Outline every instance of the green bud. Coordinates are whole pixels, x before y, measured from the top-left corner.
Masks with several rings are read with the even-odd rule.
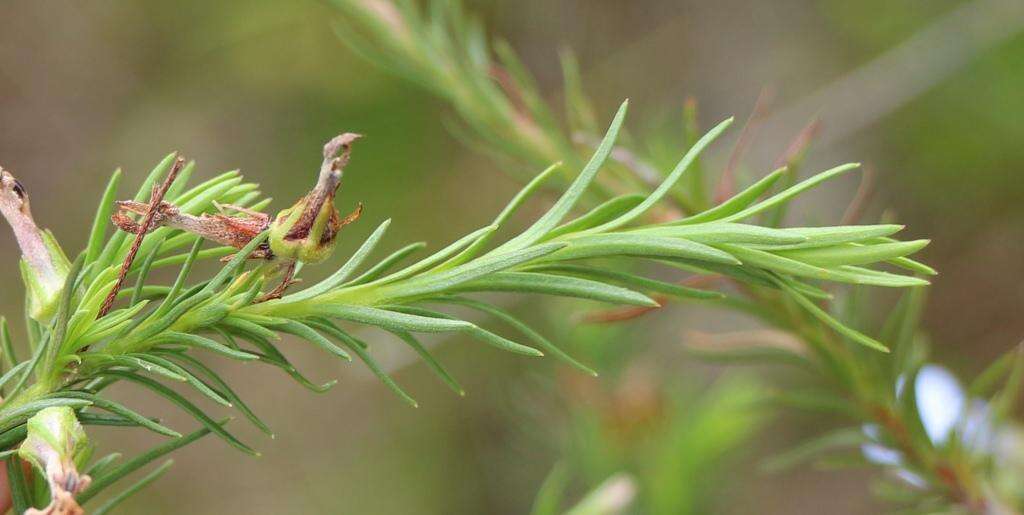
[[[55,314],[65,282],[70,270],[70,262],[51,233],[38,228],[31,214],[29,199],[24,187],[9,173],[0,168],[0,211],[11,226],[22,253],[20,268],[27,292],[28,312],[33,319],[45,323],[49,322]]]
[[[341,228],[359,217],[361,206],[354,212],[343,219],[334,205],[334,198],[350,155],[351,143],[361,136],[348,133],[335,137],[324,146],[324,159],[316,186],[293,206],[280,212],[271,225],[269,239],[270,247],[275,256],[282,259],[312,263],[323,261],[331,255],[337,244],[337,235]]]
[[[44,408],[27,421],[27,436],[19,449],[19,456],[30,463],[46,477],[50,485],[52,495],[56,499],[61,492],[76,494],[89,485],[90,477],[78,474],[78,467],[84,465],[92,455],[92,447],[83,428],[70,406]]]

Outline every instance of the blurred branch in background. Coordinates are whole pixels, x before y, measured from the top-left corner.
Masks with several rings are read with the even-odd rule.
[[[855,429],[844,429],[845,439],[830,434],[797,450],[832,448],[822,442],[840,442],[856,451],[849,463],[867,463],[891,472],[896,482],[878,487],[881,496],[916,509],[1018,510],[1024,505],[1024,497],[1003,478],[1024,475],[1017,462],[993,459],[1004,451],[968,444],[967,427],[984,427],[987,434],[1003,434],[1002,442],[1019,431],[1012,418],[1024,371],[1024,360],[1013,350],[986,372],[984,394],[1002,409],[983,411],[979,423],[967,409],[968,404],[944,406],[939,421],[930,407],[960,392],[955,380],[933,381],[925,342],[918,327],[923,294],[907,294],[881,328],[873,331],[895,351],[892,359],[863,350],[863,336],[848,329],[873,327],[862,291],[837,292],[758,281],[724,274],[732,292],[719,305],[747,314],[798,339],[800,346],[774,344],[778,339],[751,338],[748,345],[704,350],[715,358],[756,363],[781,362],[808,372],[811,386],[780,391],[775,399],[780,403],[817,410],[856,424]],[[441,96],[452,103],[466,125],[478,131],[467,139],[498,140],[511,134],[527,142],[540,131],[561,144],[550,147],[500,145],[502,161],[529,162],[554,150],[566,153],[555,157],[571,163],[578,160],[581,149],[564,143],[593,141],[594,116],[572,57],[563,58],[566,87],[566,128],[559,128],[531,78],[505,44],[495,45],[500,64],[492,62],[484,30],[463,15],[457,2],[433,1],[425,16],[412,1],[336,0],[342,19],[339,37],[372,60],[431,87],[466,82],[458,87],[442,87]],[[842,125],[835,138],[852,134],[946,77],[974,57],[1019,31],[1024,14],[1019,3],[995,0],[967,3],[897,48],[774,118],[766,133],[786,134],[777,128],[802,123],[825,101],[839,109],[827,115]],[[616,195],[649,181],[650,170],[666,169],[662,158],[629,146],[612,153],[620,167],[598,191],[604,195],[591,202],[613,202]],[[709,209],[723,213],[735,209],[705,181],[699,161],[684,181],[669,196],[680,212],[691,213]],[[792,185],[812,130],[805,129],[795,140],[804,142],[789,158],[790,168],[751,184],[738,196],[756,198]],[[829,253],[795,245],[792,253],[817,265],[856,266],[857,260],[835,259]],[[688,145],[695,142],[696,112],[690,105],[682,122]],[[925,276],[935,274],[928,266],[898,258],[889,263]],[[729,196],[735,193],[732,158],[717,188]],[[761,216],[762,223],[778,225],[785,216],[784,206]],[[861,216],[866,195],[863,191],[847,210],[851,217]],[[632,315],[603,317],[618,322],[652,311],[648,308],[630,308]],[[505,116],[495,118],[480,105],[501,105]],[[740,256],[749,263],[766,263],[757,252]],[[505,77],[515,77],[510,88]],[[1020,442],[1011,445],[1017,455]]]
[[[785,141],[779,138],[812,118],[820,119],[827,127],[817,142],[824,148],[841,143],[856,133],[873,125],[881,119],[950,77],[990,50],[1006,42],[1024,30],[1024,3],[1017,0],[973,0],[964,3],[931,23],[903,42],[807,96],[769,116],[763,123],[764,139],[760,148],[760,158],[768,160]]]

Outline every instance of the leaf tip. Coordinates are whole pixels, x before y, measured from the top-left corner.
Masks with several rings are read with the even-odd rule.
[[[640,294],[642,298],[640,304],[642,306],[654,308],[660,308],[662,307],[661,303],[650,297],[645,295]]]

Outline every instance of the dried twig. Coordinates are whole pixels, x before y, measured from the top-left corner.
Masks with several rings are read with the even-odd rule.
[[[870,166],[864,166],[857,192],[841,219],[841,224],[858,224],[876,191],[875,184],[876,173],[874,168]]]
[[[150,197],[149,208],[144,216],[132,245],[124,261],[117,281],[106,298],[98,314],[97,319],[103,317],[110,311],[135,259],[143,240],[148,233],[165,195],[183,167],[185,162],[184,158],[178,156],[165,180],[159,187],[155,187]]]
[[[812,118],[800,131],[794,139],[790,143],[783,154],[778,157],[774,164],[775,169],[784,166],[788,166],[799,160],[811,143],[821,131],[821,124],[819,118]]]

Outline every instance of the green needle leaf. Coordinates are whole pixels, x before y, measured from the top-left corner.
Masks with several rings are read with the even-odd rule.
[[[92,511],[93,515],[105,515],[108,513],[129,497],[140,491],[166,473],[173,464],[173,460],[168,460],[128,488],[118,494],[98,508]]]
[[[776,206],[784,204],[801,193],[837,176],[859,168],[859,164],[854,163],[843,165],[824,171],[758,203],[733,214],[723,217],[719,220],[729,222],[743,220]]]
[[[721,204],[698,214],[671,223],[671,225],[685,225],[701,223],[719,220],[734,214],[751,205],[762,195],[767,191],[786,173],[787,169],[783,167],[772,172],[743,191],[735,195]]]
[[[66,391],[60,393],[61,396],[86,401],[94,405],[99,408],[124,418],[164,436],[177,437],[182,437],[180,433],[164,426],[148,417],[141,415],[127,407],[118,403],[91,393],[76,391]]]
[[[271,430],[250,408],[224,380],[215,372],[198,360],[186,354],[174,354],[173,358],[183,362],[194,369],[199,371],[218,388],[217,392],[243,413],[249,421],[263,432],[273,438],[274,434]]]
[[[535,344],[546,352],[551,354],[571,366],[589,375],[597,377],[598,373],[591,368],[583,364],[562,350],[549,340],[526,324],[506,311],[489,304],[459,297],[453,297],[440,300],[466,306],[488,314],[506,323],[514,328]]]
[[[414,264],[391,275],[385,277],[370,284],[384,284],[398,281],[415,275],[436,265],[443,262],[450,257],[480,239],[497,230],[497,226],[492,225],[479,229],[459,239],[453,243],[432,255]]]
[[[886,353],[891,352],[885,345],[872,338],[844,325],[808,299],[802,294],[781,280],[776,283],[791,296],[796,302],[810,314],[841,335],[846,337],[855,342]]]
[[[356,338],[341,330],[331,333],[338,337],[341,342],[350,348],[383,383],[397,395],[414,408],[418,408],[418,402],[408,394],[388,375],[383,370],[380,366],[368,353],[365,349],[366,345],[358,342]]]
[[[410,255],[426,247],[426,242],[417,242],[406,246],[396,251],[353,280],[344,284],[349,287],[367,283],[376,280],[398,263]]]
[[[495,234],[525,201],[544,183],[561,169],[562,163],[556,163],[543,171],[532,179],[506,206],[491,224],[494,229],[483,234],[466,249],[437,267],[436,271],[445,270],[464,263],[481,252]]]
[[[663,182],[641,203],[626,213],[615,219],[586,231],[588,233],[594,233],[605,232],[619,228],[635,220],[646,212],[663,198],[695,161],[703,150],[732,124],[734,118],[729,118],[716,126],[694,144]]]
[[[697,260],[730,265],[737,265],[741,262],[729,252],[687,239],[662,237],[629,233],[625,234],[604,234],[588,235],[568,240],[569,246],[549,256],[545,261],[559,261],[600,257],[622,256],[680,258]]]
[[[7,474],[12,503],[14,513],[25,513],[32,507],[31,498],[22,466],[22,460],[16,456],[11,456],[6,459]]]
[[[534,243],[557,226],[572,209],[588,187],[604,163],[611,151],[617,138],[625,117],[628,106],[628,101],[624,101],[620,107],[607,132],[591,159],[580,174],[549,211],[540,218],[526,231],[497,248],[493,253],[498,253],[513,249],[524,248]]]
[[[167,343],[177,343],[205,349],[230,358],[245,361],[249,361],[258,359],[257,355],[233,349],[208,338],[192,334],[169,331],[165,331],[158,338],[156,344]]]
[[[625,285],[640,290],[652,291],[679,298],[712,299],[724,298],[724,294],[720,292],[687,287],[677,284],[655,280],[615,270],[577,265],[542,265],[535,268],[531,268],[530,271],[543,271],[567,274],[572,276],[592,279],[604,282],[613,282]]]
[[[851,243],[827,247],[778,251],[777,255],[824,267],[835,267],[845,265],[863,265],[875,263],[909,255],[917,252],[929,244],[929,240],[917,240],[913,241],[886,243],[867,245]]]
[[[657,226],[634,230],[629,233],[691,239],[705,244],[724,243],[775,245],[797,244],[809,241],[808,237],[785,230],[744,224],[711,222],[702,224],[675,226]]]
[[[76,409],[85,407],[91,404],[89,401],[81,400],[69,395],[65,395],[66,392],[61,392],[57,398],[45,398],[29,402],[9,410],[0,417],[0,432],[5,432],[23,423],[34,414],[45,408],[67,406]]]
[[[164,397],[191,415],[213,432],[237,449],[254,456],[259,456],[258,452],[243,443],[230,433],[223,429],[222,424],[216,422],[208,416],[200,409],[178,393],[155,381],[148,378],[125,372],[110,370],[107,375],[124,379],[139,384]]]
[[[111,485],[122,478],[140,469],[150,463],[211,433],[211,427],[204,427],[188,435],[175,439],[153,448],[149,451],[113,468],[104,474],[94,478],[90,486],[76,496],[79,503],[84,504]],[[219,428],[224,422],[216,424]]]
[[[454,288],[452,292],[467,292],[496,291],[526,293],[537,293],[602,301],[611,303],[649,307],[658,307],[658,303],[645,295],[627,289],[609,285],[599,282],[563,276],[530,272],[502,272]]]
[[[612,220],[640,204],[647,197],[639,194],[633,194],[619,196],[604,202],[587,213],[572,221],[564,224],[547,233],[540,241],[548,241],[566,234],[581,232]]]
[[[499,349],[522,355],[534,357],[542,357],[543,353],[534,348],[519,344],[475,325],[471,324],[465,331],[482,341]],[[447,314],[412,306],[390,306],[391,309],[424,317],[434,317],[438,319],[454,320],[452,316]]]
[[[104,191],[94,219],[87,246],[85,262],[92,263],[96,261],[102,252],[110,217],[115,207],[114,203],[116,199],[117,191],[122,178],[122,172],[118,168],[112,175]]]
[[[392,298],[402,298],[420,296],[448,290],[460,284],[548,255],[565,247],[565,243],[549,243],[498,254],[491,254],[462,265],[437,273],[426,274],[420,278],[416,278],[399,285],[393,285],[384,289],[380,295]]]
[[[415,332],[445,332],[471,330],[474,326],[466,321],[442,319],[413,315],[364,306],[325,305],[316,306],[312,309],[321,315],[380,327],[389,330],[401,330]]]
[[[289,296],[285,299],[291,303],[304,301],[325,293],[342,284],[362,263],[372,251],[383,236],[390,224],[390,219],[383,222],[339,270],[323,281],[309,288]]]
[[[318,333],[312,328],[302,323],[295,321],[288,321],[287,323],[276,327],[281,331],[297,336],[331,353],[348,361],[352,361],[351,356],[341,348],[336,345],[329,340]]]
[[[428,365],[435,374],[457,394],[464,397],[467,393],[451,375],[427,350],[412,334],[404,331],[393,331],[395,335],[414,350]]]

